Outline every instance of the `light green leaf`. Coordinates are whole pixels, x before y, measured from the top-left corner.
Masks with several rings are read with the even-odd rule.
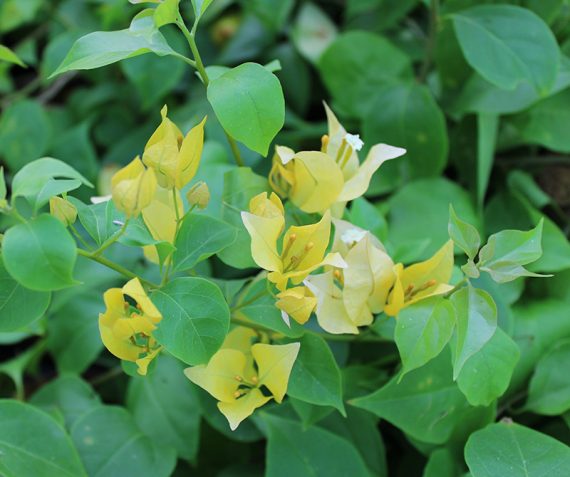
[[[2,255],[0,255],[0,332],[14,331],[24,327],[32,323],[41,317],[45,312],[50,302],[51,294],[47,292],[29,290],[13,279],[8,273],[3,263]]]
[[[26,64],[10,49],[4,45],[0,45],[0,61],[4,61],[15,64],[25,68]]]
[[[476,255],[481,244],[481,238],[476,228],[470,224],[459,219],[452,205],[450,203],[449,215],[448,233],[453,242],[463,250],[470,259],[473,259]]]
[[[141,429],[149,438],[174,448],[180,458],[191,461],[195,460],[200,438],[200,423],[201,413],[199,400],[195,387],[189,385],[188,381],[183,372],[185,367],[173,357],[163,354],[158,358],[154,372],[145,377],[136,377],[131,379],[127,395],[127,407],[132,413],[135,421]]]
[[[449,353],[444,352],[421,368],[411,371],[399,382],[398,376],[394,376],[387,384],[372,394],[355,399],[349,403],[367,410],[379,417],[385,419],[415,439],[434,444],[441,444],[447,441],[456,427],[470,407],[465,398],[452,379],[452,372]]]
[[[283,125],[285,115],[283,92],[278,79],[261,65],[254,63],[245,63],[226,72],[209,83],[207,93],[208,99],[212,106],[219,121],[227,133],[253,150],[264,156],[268,153],[270,143]]]
[[[76,285],[72,275],[77,255],[77,250],[75,242],[63,224],[57,219],[45,213],[26,223],[19,224],[9,229],[3,238],[2,247],[4,264],[9,274],[24,286],[33,290],[42,291],[56,290]]]
[[[494,161],[495,148],[499,122],[499,116],[492,114],[485,114],[481,113],[477,115],[477,200],[479,205],[482,206],[487,188]]]
[[[516,364],[520,355],[517,345],[503,330],[497,328],[496,332],[488,342],[475,354],[468,358],[461,370],[457,379],[458,386],[472,406],[488,406],[496,399],[504,394],[508,387]]]
[[[167,477],[171,475],[176,464],[176,454],[172,448],[162,447],[160,443],[150,439],[139,430],[130,414],[123,408],[112,406],[99,406],[84,414],[75,421],[71,429],[71,437],[81,457],[89,476],[124,475],[151,475],[155,477]]]
[[[570,364],[570,340],[565,340],[560,342],[539,360],[537,364],[529,386],[529,395],[524,409],[543,415],[556,415],[561,414],[570,409],[570,383],[568,377],[568,371]]]
[[[156,27],[153,20],[154,10],[148,9],[139,13],[132,21],[129,29],[106,32],[94,32],[84,36],[77,40],[63,61],[50,77],[72,70],[81,70],[99,68],[125,59],[152,52],[160,56],[172,55],[181,56],[169,46],[166,40]]]
[[[456,338],[453,344],[454,356],[453,363],[453,379],[457,378],[465,362],[476,353],[491,339],[497,328],[497,307],[491,295],[485,291],[468,285],[453,293],[450,299],[455,308],[457,325]]]
[[[81,201],[73,197],[68,197],[68,200],[76,207],[78,214],[78,219],[85,230],[99,246],[116,233],[117,233],[120,227],[112,223],[116,212],[111,201],[102,202],[97,204],[86,205]]]
[[[303,432],[302,426],[296,422],[264,413],[263,420],[267,427],[268,434],[266,477],[315,476],[325,475],[331,477],[349,476],[354,477],[368,477],[370,473],[358,452],[349,441],[343,439],[328,431],[317,427],[312,427]]]
[[[455,29],[459,42],[468,63],[487,80],[504,89],[511,90],[524,80],[530,81],[541,95],[548,93],[554,84],[559,65],[559,50],[554,36],[542,19],[527,9],[506,5],[481,5],[456,13],[452,16]]]
[[[175,23],[180,15],[179,12],[179,4],[180,0],[164,0],[157,6],[154,12],[154,19],[155,25],[159,28],[163,26],[168,24]]]
[[[400,377],[400,382],[406,373],[422,366],[439,355],[452,336],[455,325],[455,309],[448,300],[442,300],[439,296],[420,301],[404,309],[400,313],[396,322],[395,339],[402,361],[403,367]]]
[[[296,17],[292,32],[292,39],[295,46],[301,54],[312,63],[317,63],[323,53],[334,40],[337,35],[337,28],[334,22],[328,17],[324,11],[312,2],[303,2]]]
[[[471,435],[465,448],[465,459],[473,477],[542,477],[546,474],[550,477],[566,477],[570,466],[570,448],[564,444],[549,436],[520,425],[510,422],[500,422],[488,426]]]
[[[211,4],[214,0],[192,0],[192,4],[194,11],[195,16],[197,21],[199,20],[206,10]]]
[[[201,214],[190,214],[187,215],[183,221],[176,239],[175,245],[176,249],[173,256],[174,268],[179,271],[192,269],[200,262],[219,252],[234,242],[236,238],[237,232],[235,228],[225,222],[210,216]]]
[[[44,477],[86,477],[87,475],[69,438],[59,423],[47,414],[28,404],[9,400],[0,400],[0,453],[2,457],[0,461],[0,474],[4,477],[21,477],[25,476]]]
[[[292,370],[288,386],[287,394],[302,401],[321,406],[332,406],[338,409],[341,414],[346,415],[343,403],[341,377],[338,366],[328,345],[322,338],[314,335],[307,334],[302,337],[299,353]]]
[[[152,300],[164,317],[153,334],[157,341],[161,344],[173,355],[184,362],[191,365],[205,364],[221,346],[229,329],[230,316],[228,306],[219,288],[213,283],[201,278],[179,278],[170,282],[164,287],[152,293]]]

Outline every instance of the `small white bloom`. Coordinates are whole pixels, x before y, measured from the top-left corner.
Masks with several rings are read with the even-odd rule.
[[[293,159],[295,155],[295,152],[291,149],[287,147],[281,146],[276,146],[275,149],[277,154],[281,161],[283,165],[285,165]]]
[[[111,195],[108,195],[104,196],[94,196],[90,198],[91,203],[93,204],[97,204],[109,201],[110,200],[112,196]]]
[[[284,311],[282,309],[281,314],[282,318],[285,323],[289,328],[291,327],[289,315]]]
[[[354,135],[346,133],[344,140],[345,139],[347,143],[347,144],[351,146],[351,148],[355,151],[360,151],[365,143],[360,139],[360,137],[358,134]]]
[[[341,235],[341,239],[346,245],[350,246],[355,243],[357,243],[364,238],[368,231],[356,228],[352,228],[347,230]]]

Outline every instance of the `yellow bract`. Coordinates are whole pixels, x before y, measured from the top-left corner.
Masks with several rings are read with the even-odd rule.
[[[50,214],[55,217],[62,222],[65,226],[69,226],[75,222],[77,218],[77,210],[75,206],[70,202],[60,197],[55,196],[55,197],[50,198],[49,202]]]
[[[317,303],[317,299],[307,287],[294,287],[281,292],[277,296],[278,300],[275,305],[282,310],[282,316],[284,321],[289,325],[289,316],[291,316],[294,320],[300,324],[305,324],[308,320]]]
[[[420,300],[434,295],[443,294],[451,290],[453,286],[448,283],[452,275],[454,259],[453,242],[450,240],[428,260],[404,268],[402,264],[397,264],[394,268],[396,279],[393,290],[391,292],[384,312],[391,316],[397,316],[401,309]]]
[[[136,157],[132,162],[115,173],[111,179],[112,195],[113,202],[118,210],[124,212],[127,217],[135,217],[139,215],[142,209],[148,206],[153,199],[157,186],[157,182],[155,174],[153,170],[145,168],[139,157]]]
[[[364,162],[360,165],[357,153],[363,144],[358,135],[349,135],[339,122],[333,112],[325,105],[328,120],[329,134],[323,137],[321,151],[300,152],[296,153],[289,148],[277,146],[269,179],[274,190],[283,197],[288,197],[298,207],[307,213],[323,212],[333,207],[334,216],[341,216],[346,203],[364,194],[368,188],[372,176],[385,161],[399,157],[405,153],[404,149],[383,144],[373,146]]]
[[[180,190],[193,179],[198,169],[203,148],[205,118],[184,137],[179,129],[167,116],[167,108],[165,105],[161,111],[162,121],[146,144],[142,161],[156,172],[158,183],[163,187],[169,189],[175,187]]]
[[[256,408],[260,407],[273,398],[278,402],[282,401],[286,392],[291,371],[300,347],[299,342],[283,345],[274,345],[258,343],[251,344],[256,335],[254,330],[238,327],[229,333],[222,347],[210,360],[207,365],[194,366],[185,370],[185,374],[191,381],[204,389],[219,401],[218,408],[226,417],[232,430],[235,430],[242,421],[253,413]],[[272,395],[264,395],[261,389],[263,385]],[[258,366],[256,373],[254,362]]]
[[[137,363],[139,374],[146,375],[147,369],[150,362],[159,352],[161,348],[151,334],[163,317],[146,294],[139,280],[135,278],[126,283],[122,288],[113,288],[108,290],[103,294],[106,307],[106,311],[99,316],[99,328],[103,343],[112,354],[121,359]],[[136,302],[136,308],[131,307],[125,300],[125,294]]]
[[[321,266],[328,265],[341,267],[345,265],[339,254],[333,253],[324,256],[329,242],[331,223],[330,213],[326,212],[318,223],[304,226],[291,226],[283,236],[281,249],[278,251],[277,242],[281,235],[285,224],[282,202],[273,192],[268,199],[266,192],[254,197],[250,202],[250,212],[242,212],[242,220],[251,238],[251,250],[253,258],[260,267],[269,271],[268,279],[276,285],[279,290],[283,291],[287,289],[289,279],[295,285],[299,284],[313,271]]]

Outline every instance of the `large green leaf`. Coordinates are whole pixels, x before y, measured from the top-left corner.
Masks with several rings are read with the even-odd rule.
[[[171,475],[176,463],[176,455],[173,449],[168,447],[162,447],[162,443],[154,441],[142,433],[135,423],[131,415],[123,408],[112,406],[99,406],[84,414],[75,421],[71,429],[71,436],[89,476],[136,475],[151,475],[155,477],[167,477]]]
[[[466,361],[477,352],[491,339],[497,328],[497,307],[491,295],[485,291],[469,285],[452,294],[450,299],[455,308],[457,325],[456,339],[453,344],[454,355],[453,374],[456,380]]]
[[[411,61],[407,55],[388,40],[371,32],[357,31],[350,31],[341,35],[332,43],[319,60],[318,66],[324,81],[336,104],[348,114],[362,116],[368,109],[371,97],[375,96],[379,87],[395,80],[404,78],[408,79],[412,77]]]
[[[0,428],[0,472],[3,477],[21,477],[25,476],[44,477],[80,477],[87,476],[82,466],[78,455],[65,431],[52,417],[32,406],[21,402],[6,400],[0,400],[0,420],[2,424]]]
[[[525,407],[526,409],[539,414],[550,415],[556,415],[561,414],[570,409],[570,383],[568,379],[568,371],[570,364],[570,340],[564,340],[552,349],[539,360],[529,385],[529,395]]]
[[[77,40],[63,61],[51,76],[57,75],[72,70],[81,70],[99,68],[125,59],[152,52],[160,56],[170,55],[181,56],[169,46],[166,40],[155,25],[153,18],[154,12],[151,8],[139,13],[132,21],[129,29],[106,32],[94,32],[86,35]]]
[[[371,145],[380,142],[404,148],[408,151],[404,157],[383,166],[383,174],[386,175],[386,171],[401,170],[404,176],[414,178],[438,176],[444,170],[448,156],[448,139],[445,118],[431,92],[424,86],[410,82],[392,84],[377,88],[375,95],[367,97],[368,108],[363,118],[363,133],[365,141]]]
[[[385,419],[415,439],[435,444],[441,444],[447,441],[453,433],[454,429],[462,420],[464,415],[469,409],[469,405],[453,380],[449,353],[444,352],[421,368],[411,371],[399,382],[398,376],[393,377],[387,384],[372,394],[354,399],[351,404],[369,411],[381,418]]]
[[[44,291],[56,290],[75,285],[72,274],[77,254],[77,248],[74,240],[61,222],[50,215],[44,214],[25,223],[19,224],[9,229],[5,234],[2,245],[4,264],[10,275],[25,287],[33,290]]]
[[[439,355],[451,338],[455,325],[455,310],[448,300],[441,300],[440,297],[425,299],[401,311],[396,322],[395,339],[402,361],[403,367],[400,379],[408,372],[420,367]]]
[[[264,156],[268,153],[270,143],[283,125],[285,112],[283,92],[277,77],[262,66],[255,63],[245,63],[224,73],[209,83],[207,93],[207,97],[213,108],[219,121],[227,133],[253,150]]]
[[[465,395],[470,404],[477,406],[488,406],[496,399],[504,394],[508,387],[516,364],[519,358],[520,352],[515,342],[501,329],[499,327],[490,340],[486,342],[479,351],[467,359],[458,375],[457,382],[460,389]]]
[[[156,368],[149,376],[132,378],[129,385],[127,399],[127,406],[132,413],[137,424],[148,437],[174,448],[180,457],[187,460],[194,460],[198,449],[200,434],[200,421],[201,413],[199,399],[195,389],[184,375],[184,366],[172,356],[162,355],[157,359]]]
[[[235,241],[237,233],[236,229],[225,222],[207,215],[199,214],[188,214],[183,221],[176,239],[175,245],[176,249],[173,256],[174,268],[180,271],[194,268],[199,262],[206,259],[230,245]]]
[[[317,405],[335,407],[343,414],[345,414],[342,393],[341,375],[337,364],[329,347],[323,338],[309,334],[302,336],[300,350],[292,370],[288,386],[287,394],[302,401]]]
[[[268,439],[266,477],[313,476],[325,475],[331,477],[342,477],[350,475],[352,477],[368,477],[370,474],[360,455],[350,442],[318,427],[312,427],[304,432],[301,425],[296,422],[267,414],[263,414],[263,420],[267,427],[267,435]]]
[[[519,7],[504,5],[481,5],[456,13],[452,16],[456,33],[465,57],[471,66],[479,72],[484,78],[502,88],[512,90],[521,82],[526,80],[533,84],[540,94],[545,95],[553,86],[559,66],[559,50],[554,36],[546,24],[536,15],[530,11]]]
[[[501,422],[489,426],[473,434],[469,439],[465,448],[465,459],[473,477],[542,477],[546,475],[550,477],[566,477],[570,468],[570,448],[564,444],[551,437],[523,426],[510,422]]]
[[[3,263],[2,256],[0,254],[0,332],[13,331],[26,326],[32,323],[44,314],[49,304],[51,295],[49,292],[36,291],[30,290],[24,287],[10,276]]]
[[[164,317],[152,335],[172,354],[184,362],[191,365],[205,364],[221,346],[229,329],[230,316],[228,307],[220,290],[213,282],[200,278],[177,278],[152,294],[152,300]]]

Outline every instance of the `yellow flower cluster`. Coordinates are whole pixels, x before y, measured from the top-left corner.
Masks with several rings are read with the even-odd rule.
[[[276,305],[282,312],[283,319],[289,324],[289,316],[301,324],[306,323],[314,310],[320,327],[330,333],[358,333],[358,328],[372,324],[374,315],[383,311],[390,316],[397,316],[402,308],[427,297],[445,293],[452,288],[449,284],[453,266],[453,245],[450,241],[430,259],[406,268],[401,264],[395,264],[378,239],[368,232],[343,220],[331,218],[342,216],[347,202],[365,194],[372,176],[385,161],[401,156],[406,150],[384,144],[378,144],[372,147],[366,159],[360,164],[357,153],[363,144],[357,135],[348,134],[331,110],[325,105],[328,119],[329,133],[323,137],[321,151],[296,152],[277,145],[270,177],[270,184],[279,196],[288,198],[292,203],[305,212],[323,214],[321,220],[315,224],[290,227],[278,243],[285,227],[285,215],[282,203],[277,194],[262,193],[251,200],[248,212],[242,212],[242,220],[251,238],[251,252],[256,263],[262,268],[269,271],[268,278],[278,289]],[[332,221],[335,230],[332,248],[328,254]],[[310,275],[322,266],[324,273]]]

